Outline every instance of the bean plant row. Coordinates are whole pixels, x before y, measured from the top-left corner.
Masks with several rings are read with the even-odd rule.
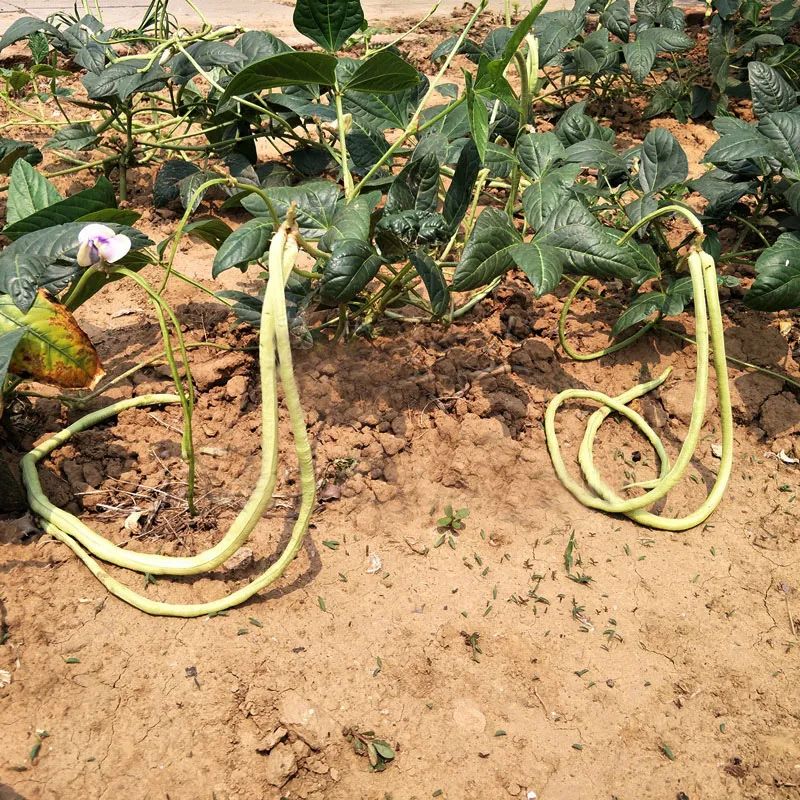
[[[268,32],[211,26],[200,13],[193,32],[177,25],[165,0],[154,0],[136,29],[107,28],[98,11],[17,20],[0,39],[2,99],[11,114],[0,127],[0,174],[6,176],[7,215],[0,261],[0,385],[5,406],[35,394],[29,380],[86,392],[61,396],[72,408],[87,409],[120,375],[104,382],[98,354],[72,314],[82,304],[97,301],[115,280],[134,282],[147,294],[160,328],[176,394],[141,397],[89,413],[22,460],[30,504],[49,532],[71,547],[111,591],[150,613],[193,615],[221,610],[275,580],[298,550],[313,503],[313,472],[291,366],[290,332],[294,342],[367,335],[410,323],[446,326],[469,315],[512,272],[526,275],[535,296],[567,292],[557,332],[567,356],[586,361],[621,349],[691,306],[696,314],[697,378],[690,432],[673,467],[655,431],[627,403],[664,382],[666,374],[614,398],[594,392],[567,392],[555,398],[546,415],[548,446],[560,479],[583,504],[674,531],[699,525],[720,502],[732,464],[732,429],[719,286],[733,290],[730,301],[766,313],[800,308],[800,10],[795,1],[711,0],[693,25],[671,0],[583,0],[564,12],[507,5],[503,20],[488,15],[483,0],[455,35],[439,43],[421,62],[404,55],[409,31],[378,43],[358,0],[296,0],[294,26],[313,46],[297,49]],[[47,500],[36,477],[36,463],[73,434],[133,406],[179,402],[183,416],[183,454],[189,464],[188,505],[194,511],[193,386],[189,352],[204,343],[186,341],[164,291],[171,281],[186,281],[226,304],[241,323],[259,327],[264,450],[261,479],[243,512],[217,547],[191,558],[169,558],[123,551]],[[299,528],[276,567],[248,587],[217,603],[178,606],[142,600],[106,573],[96,559],[152,574],[195,574],[217,566],[241,545],[270,500],[277,469],[275,352],[300,458],[304,489]],[[717,482],[704,506],[681,520],[666,520],[644,510],[677,484],[697,445],[706,402],[710,356],[717,375],[724,449]],[[597,429],[612,411],[626,416],[652,444],[662,462],[661,476],[622,499],[604,484],[590,457]],[[622,103],[637,103],[643,117],[708,121],[720,136],[702,157],[707,171],[690,181],[688,156],[670,130],[654,125],[638,146],[620,147],[613,121]],[[569,306],[590,281],[601,299],[613,298],[619,310],[609,346],[592,354],[575,351],[567,337]],[[233,269],[269,275],[265,295],[209,289],[180,272],[175,258],[187,236],[215,248],[209,278]],[[588,487],[570,477],[558,446],[555,417],[560,404],[575,397],[601,403],[589,422],[579,458]],[[157,243],[137,228],[140,214],[131,205],[130,177],[143,166],[155,170],[151,203],[179,211],[173,232]],[[63,197],[55,180],[69,175],[87,187]],[[43,131],[42,148],[14,136],[16,127]]]

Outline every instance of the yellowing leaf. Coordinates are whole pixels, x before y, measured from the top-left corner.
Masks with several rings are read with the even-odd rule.
[[[8,371],[21,377],[27,377],[64,388],[93,388],[104,374],[98,355],[87,335],[83,332],[70,312],[63,306],[54,301],[41,289],[32,308],[24,314],[19,310],[8,295],[0,295],[0,344],[7,345],[1,348],[9,358],[0,358],[0,362],[6,362]],[[3,369],[0,381],[6,376]]]

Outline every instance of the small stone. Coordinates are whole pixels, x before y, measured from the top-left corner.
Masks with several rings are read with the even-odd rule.
[[[297,759],[299,760],[304,759],[311,754],[312,750],[306,742],[301,739],[296,739],[291,745]]]
[[[293,749],[289,746],[285,744],[278,744],[269,754],[266,759],[265,768],[265,779],[271,785],[279,788],[284,786],[298,771],[297,761]]]
[[[379,441],[387,455],[393,456],[400,452],[405,447],[406,443],[405,439],[399,437],[388,433],[383,433],[378,436]]]
[[[243,408],[246,404],[248,399],[247,393],[248,385],[247,378],[242,375],[236,375],[229,379],[225,386],[225,392],[228,399],[233,400],[238,400]]]
[[[379,480],[371,482],[371,487],[378,502],[383,503],[389,502],[391,500],[397,495],[398,489],[396,485],[390,484]]]
[[[253,564],[254,558],[254,554],[252,550],[243,546],[228,559],[223,563],[223,568],[232,571],[243,568],[249,567]]]
[[[318,755],[317,757],[309,759],[304,763],[307,769],[316,774],[323,775],[328,773],[329,769],[322,755]]]
[[[325,711],[314,706],[296,692],[291,691],[282,696],[279,712],[279,719],[282,725],[302,739],[314,750],[320,750],[336,737],[340,727],[332,717]]]
[[[281,726],[279,726],[266,736],[256,748],[257,752],[262,753],[268,753],[288,735],[288,730]]]
[[[90,462],[84,465],[82,470],[84,478],[87,484],[94,488],[98,488],[102,483],[104,479],[103,474],[96,464]]]

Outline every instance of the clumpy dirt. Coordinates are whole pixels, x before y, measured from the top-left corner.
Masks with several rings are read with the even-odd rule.
[[[500,800],[508,798],[635,800],[789,800],[800,796],[800,691],[797,684],[800,619],[798,500],[800,409],[797,392],[782,380],[731,365],[737,453],[726,498],[707,524],[684,534],[659,533],[583,508],[556,481],[544,444],[542,417],[547,400],[565,387],[588,387],[614,394],[672,365],[667,385],[635,406],[659,429],[674,456],[685,434],[693,391],[694,352],[679,339],[663,331],[600,361],[575,364],[560,352],[555,331],[562,295],[535,299],[524,279],[514,275],[465,319],[449,327],[387,323],[376,338],[295,350],[296,368],[314,451],[319,501],[305,547],[277,586],[224,615],[190,621],[149,617],[110,597],[74,557],[25,518],[0,521],[0,799],[125,798],[312,800]],[[179,414],[173,408],[135,411],[76,437],[39,469],[49,497],[115,541],[155,552],[189,554],[216,542],[246,500],[259,472],[259,389],[253,353],[199,348],[191,352],[199,399],[194,424],[199,467],[197,517],[187,515]],[[297,503],[297,479],[286,419],[282,417],[281,464],[274,502],[243,551],[211,576],[146,584],[143,576],[113,572],[152,597],[187,603],[228,593],[264,569],[285,542]],[[112,377],[160,351],[159,331],[142,292],[121,282],[77,313]],[[723,291],[729,354],[798,379],[797,317],[743,311],[738,288]],[[187,340],[244,349],[256,339],[207,296],[174,281],[167,295],[182,319]],[[598,462],[616,486],[654,476],[654,455],[625,423],[609,420],[599,435]],[[720,425],[711,402],[696,461],[660,511],[677,516],[698,506],[713,482]],[[10,408],[17,453],[76,417],[52,399],[35,398]],[[614,316],[606,306],[583,296],[574,303],[568,335],[581,351],[602,347]],[[346,729],[373,733],[391,744],[397,756],[384,772],[372,772],[344,735]],[[110,389],[100,403],[169,388],[168,370],[155,364]],[[714,138],[705,126],[652,120],[675,133],[695,164]],[[175,265],[210,288],[211,249],[188,242]],[[573,455],[591,408],[574,404],[559,417],[562,444]],[[446,505],[470,510],[463,531],[443,538],[435,523]],[[160,239],[171,231],[170,213],[146,211],[142,227]],[[255,291],[256,275],[227,272],[223,285]],[[689,314],[668,323],[671,331],[691,336],[693,319]],[[137,170],[142,201],[152,174]]]

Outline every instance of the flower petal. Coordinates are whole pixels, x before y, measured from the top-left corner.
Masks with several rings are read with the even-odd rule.
[[[114,263],[122,259],[131,250],[131,240],[123,234],[118,234],[103,242],[97,242],[97,246],[101,256],[106,263]]]
[[[83,244],[92,240],[96,240],[100,242],[113,238],[115,234],[111,228],[97,223],[91,223],[82,228],[79,234],[79,242]]]
[[[78,250],[77,257],[77,262],[79,266],[85,268],[93,265],[92,255],[93,245],[88,241],[81,244]]]

